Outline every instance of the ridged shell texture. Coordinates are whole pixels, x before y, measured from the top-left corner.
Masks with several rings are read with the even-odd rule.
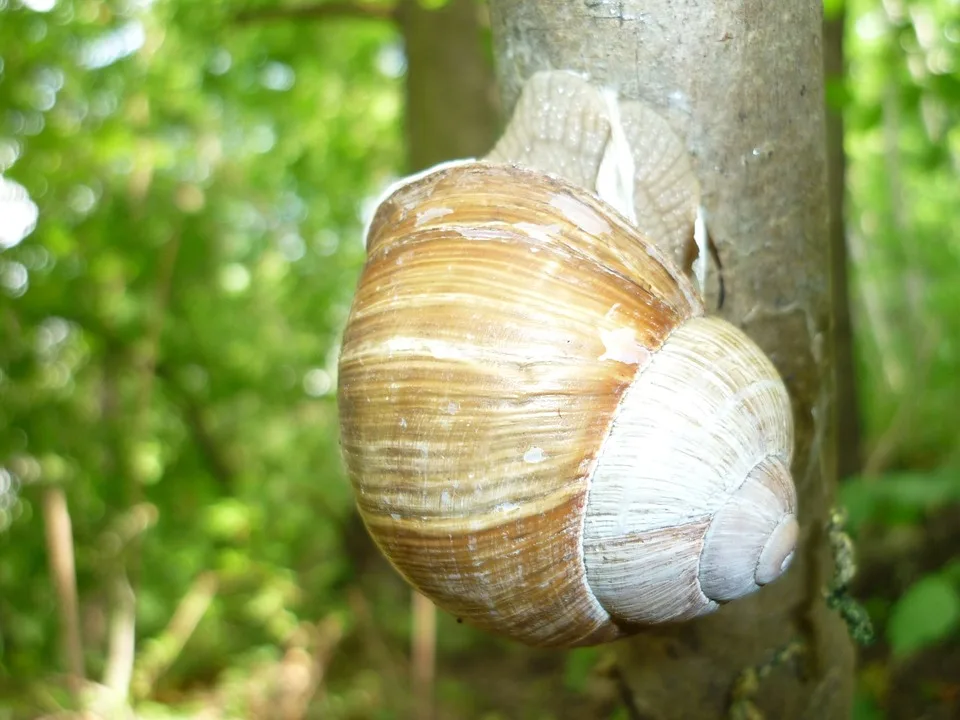
[[[623,218],[591,194],[557,178],[501,163],[462,163],[426,174],[398,188],[379,206],[367,235],[367,256],[343,339],[338,378],[342,450],[363,520],[380,548],[404,577],[447,611],[477,626],[535,645],[572,646],[609,641],[633,630],[635,624],[685,619],[711,610],[774,579],[788,566],[796,539],[795,496],[789,469],[793,441],[789,399],[772,364],[742,332],[722,320],[708,319],[691,283]]]

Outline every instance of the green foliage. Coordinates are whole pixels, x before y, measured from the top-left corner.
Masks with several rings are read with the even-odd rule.
[[[960,227],[957,193],[960,151],[960,17],[951,0],[907,0],[903,2],[847,0],[845,6],[845,74],[843,86],[828,87],[830,102],[843,108],[847,167],[847,223],[859,390],[867,456],[867,477],[850,478],[841,488],[841,501],[850,513],[849,526],[857,538],[863,564],[879,565],[881,569],[866,572],[860,591],[894,661],[890,668],[875,654],[864,665],[856,718],[955,714],[956,704],[890,698],[892,683],[909,683],[909,671],[929,655],[931,663],[914,671],[927,684],[947,641],[957,639],[957,582],[950,564],[943,566],[942,557],[950,551],[925,540],[937,518],[951,518],[960,500],[960,457],[956,452],[956,422],[960,383],[960,289],[960,246],[955,228]]]
[[[882,710],[869,694],[859,691],[855,694],[852,716],[852,720],[884,720],[885,716]]]
[[[582,693],[586,690],[588,681],[597,664],[601,651],[596,648],[582,648],[571,651],[566,655],[564,677],[564,683],[567,688],[577,693]]]
[[[137,589],[137,633],[146,654],[203,573],[213,570],[219,588],[189,641],[189,652],[174,657],[151,692],[201,673],[252,672],[268,649],[296,645],[305,628],[347,607],[339,592],[353,576],[345,529],[352,515],[352,499],[339,465],[334,397],[337,343],[363,253],[359,233],[369,201],[395,172],[402,158],[399,79],[381,68],[396,42],[395,31],[381,23],[238,25],[233,19],[238,2],[60,0],[48,3],[0,0],[0,174],[23,184],[40,210],[36,231],[0,252],[0,494],[0,685],[18,688],[58,667],[57,597],[50,592],[41,501],[45,486],[64,487],[72,519],[87,668],[98,679],[110,657],[109,624],[117,611],[108,588],[129,573]]]
[[[903,524],[914,525],[919,523],[928,513],[960,501],[960,470],[950,468],[934,473],[913,472],[891,473],[878,478],[857,477],[846,480],[840,488],[840,498],[849,515],[848,524],[853,530],[868,522],[878,523],[888,526]]]
[[[887,627],[887,633],[894,655],[897,659],[908,657],[919,650],[948,638],[960,628],[960,586],[941,575],[928,575],[911,586],[894,605]]]
[[[836,19],[842,16],[845,10],[845,4],[844,0],[824,0],[823,5],[825,19],[832,20]]]
[[[872,0],[852,0],[846,3],[846,64],[844,115],[848,169],[848,240],[852,264],[851,280],[862,416],[869,441],[883,437],[887,465],[930,467],[954,459],[956,400],[960,395],[960,315],[955,311],[960,304],[960,246],[954,229],[960,225],[956,180],[960,162],[960,21],[952,0],[913,0],[889,3]]]

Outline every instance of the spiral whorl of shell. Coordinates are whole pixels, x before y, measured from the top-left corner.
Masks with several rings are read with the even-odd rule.
[[[778,577],[787,567],[797,538],[796,498],[789,472],[793,441],[791,406],[783,384],[768,358],[741,332],[723,320],[699,317],[687,321],[673,333],[627,391],[592,478],[584,531],[585,560],[590,587],[603,605],[615,618],[645,623],[687,619],[716,609],[719,604],[751,593]]]

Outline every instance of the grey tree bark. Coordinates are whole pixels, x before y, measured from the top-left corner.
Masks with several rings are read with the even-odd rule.
[[[834,340],[831,333],[828,210],[823,93],[821,2],[811,0],[758,1],[590,0],[563,3],[552,0],[491,0],[491,18],[504,112],[510,112],[525,79],[540,69],[570,69],[659,109],[686,141],[702,184],[708,226],[722,262],[726,294],[722,314],[750,334],[773,357],[793,397],[798,438],[794,471],[798,488],[802,526],[801,552],[787,575],[759,593],[694,623],[654,629],[614,646],[633,717],[654,720],[728,718],[735,681],[745,669],[769,661],[781,647],[799,639],[806,650],[800,660],[777,669],[761,684],[755,703],[765,717],[789,720],[796,718],[838,719],[850,716],[853,652],[844,624],[825,605],[822,593],[832,571],[823,528],[836,483]]]

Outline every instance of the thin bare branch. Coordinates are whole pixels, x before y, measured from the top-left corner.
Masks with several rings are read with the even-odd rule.
[[[391,5],[361,1],[355,2],[347,1],[343,2],[328,2],[295,6],[271,6],[240,11],[233,18],[239,24],[248,24],[272,21],[307,20],[311,21],[348,18],[374,20],[396,21],[397,17],[396,9]]]
[[[83,684],[85,674],[80,629],[79,606],[76,579],[72,524],[64,491],[58,487],[51,487],[45,491],[43,498],[43,512],[45,521],[48,558],[61,617],[62,643],[68,671],[68,683],[73,694],[78,695]]]
[[[319,694],[322,689],[327,669],[337,647],[343,638],[343,623],[337,618],[331,615],[316,626],[316,641],[314,653],[315,667],[315,679],[316,690]]]
[[[109,647],[103,683],[109,689],[116,700],[126,702],[128,697],[134,662],[136,642],[136,597],[126,575],[121,568],[113,582],[111,604],[111,613],[109,633]]]
[[[141,568],[140,545],[143,531],[152,525],[150,510],[154,511],[152,519],[155,520],[155,507],[143,502],[143,484],[136,471],[129,472],[131,518],[145,520],[135,526],[141,532],[135,532],[122,544],[127,546],[126,561],[118,570],[113,585],[113,603],[110,634],[110,646],[104,682],[121,700],[128,699],[133,672],[136,647],[136,600]],[[161,250],[151,313],[147,326],[146,339],[138,366],[139,391],[129,433],[130,447],[150,436],[150,411],[156,379],[156,367],[159,355],[162,333],[171,292],[173,279],[181,242],[178,232],[172,236]]]
[[[406,696],[408,687],[403,681],[401,672],[408,670],[409,664],[405,655],[396,651],[385,640],[377,626],[373,612],[363,592],[356,586],[351,586],[345,591],[349,606],[356,623],[356,634],[362,648],[361,652],[369,661],[384,681],[391,696],[396,697]]]
[[[335,618],[329,617],[316,625],[305,623],[292,633],[286,652],[282,660],[271,669],[270,691],[267,696],[270,705],[266,712],[260,713],[260,717],[269,717],[278,720],[303,720],[308,717],[310,708],[316,699],[332,656],[343,635],[343,624]]]
[[[413,694],[417,705],[417,717],[423,720],[430,720],[433,716],[433,705],[436,647],[436,608],[430,600],[415,590],[412,593],[412,656],[411,667]]]
[[[173,665],[209,608],[218,591],[219,583],[215,574],[208,572],[200,575],[194,582],[187,593],[182,599],[164,632],[146,649],[138,662],[133,687],[135,696],[141,698],[149,696],[157,680]]]
[[[144,502],[133,506],[114,518],[99,540],[99,548],[101,555],[100,569],[110,590],[109,627],[107,655],[103,676],[103,687],[114,703],[126,704],[132,675],[136,644],[136,597],[125,569],[128,553],[133,551],[142,535],[156,523],[158,516],[157,508],[150,503]]]

